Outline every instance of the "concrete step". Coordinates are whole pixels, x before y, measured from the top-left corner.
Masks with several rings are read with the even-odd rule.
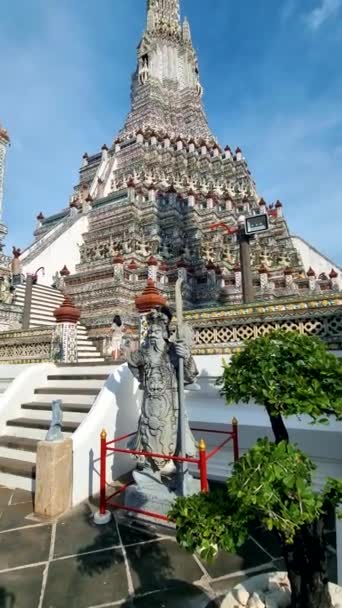
[[[43,420],[43,422],[46,422],[47,426],[46,428],[36,428],[36,425],[29,427],[19,426],[16,424],[12,424],[8,421],[4,432],[8,435],[24,438],[35,439],[41,441],[46,439],[47,431],[50,425],[51,417],[50,415],[50,420]],[[69,431],[63,430],[63,434],[65,438],[71,437],[74,431]],[[79,425],[79,421],[77,424]]]
[[[0,448],[10,448],[18,450],[26,451],[35,453],[37,449],[38,440],[21,437],[19,437],[8,435],[2,435],[0,438]]]
[[[53,327],[54,325],[54,319],[49,320],[33,319],[35,320],[30,320],[30,328],[39,327],[43,327],[41,326],[48,327]]]
[[[28,462],[35,464],[36,460],[36,455],[38,440],[24,437],[18,437],[10,435],[0,436],[0,457]]]
[[[50,409],[41,410],[37,410],[34,408],[28,408],[22,409],[19,415],[25,416],[25,418],[30,419],[33,423],[37,420],[41,420],[46,421],[51,425],[52,415],[51,406]],[[88,412],[69,411],[65,417],[67,417],[68,422],[73,423],[81,424],[81,423]],[[92,405],[88,404],[89,411]]]
[[[61,304],[60,302],[51,303],[39,302],[34,302],[31,304],[31,308],[30,310],[31,314],[44,314],[53,315],[53,311],[57,309]]]
[[[99,388],[84,388],[62,387],[43,387],[41,388],[36,388],[34,391],[35,394],[56,395],[71,395],[96,396],[99,392]]]
[[[46,430],[47,431],[50,427],[50,420],[25,418],[15,418],[17,419],[8,420],[7,425],[12,427],[16,427],[30,429]],[[80,424],[78,422],[68,421],[63,421],[62,430],[63,432],[74,433]]]
[[[35,290],[32,294],[32,301],[35,302],[57,303],[57,304],[62,302],[63,300],[63,296],[61,296],[53,294],[44,294],[36,293]]]
[[[63,402],[62,406],[63,412],[76,412],[84,414],[87,414],[90,410],[92,406],[91,404],[77,403],[65,403]],[[27,403],[22,404],[21,409],[25,410],[48,411],[51,415],[51,402],[33,402]]]
[[[86,380],[93,381],[91,380],[98,381],[104,381],[108,378],[108,374],[102,374],[96,373],[92,374],[88,373],[79,374],[75,374],[69,373],[71,374],[52,374],[47,376],[48,381],[54,380],[63,381],[67,380],[68,381],[81,381]]]
[[[0,472],[10,475],[28,478],[31,479],[35,479],[36,471],[36,466],[32,463],[19,460],[2,457],[0,457]]]
[[[32,313],[31,311],[30,318],[30,322],[31,324],[37,322],[45,321],[49,323],[49,325],[54,325],[56,321],[55,322],[55,317],[51,314],[52,315],[46,314],[40,314]]]
[[[33,285],[32,292],[36,294],[45,294],[60,297],[64,298],[63,297],[63,293],[58,290],[48,286],[37,283],[36,285]]]
[[[59,373],[67,375],[80,374],[105,374],[110,375],[115,367],[115,363],[101,362],[102,361],[94,363],[72,363],[68,364],[64,363],[60,363],[56,364]]]
[[[66,392],[70,389],[75,389],[74,395],[76,394],[85,395],[83,394],[89,395],[92,393],[82,393],[83,389],[94,389],[94,395],[99,393],[103,386],[105,382],[104,380],[98,380],[94,379],[88,380],[76,380],[70,381],[68,379],[64,380],[54,380],[53,382],[49,382],[46,386],[48,388],[63,389],[65,394],[69,394]],[[97,389],[97,393],[95,391]]]
[[[91,342],[86,343],[82,343],[80,344],[79,342],[77,343],[78,353],[83,352],[88,352],[92,353],[95,352],[99,354],[100,355],[99,351],[97,349]]]

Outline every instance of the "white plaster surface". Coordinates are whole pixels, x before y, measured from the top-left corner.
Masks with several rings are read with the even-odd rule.
[[[57,368],[53,363],[36,364],[19,366],[2,366],[7,368],[9,374],[12,372],[11,368],[16,367],[20,368],[20,371],[0,398],[0,434],[4,434],[7,420],[15,418],[23,414],[20,410],[22,402],[27,402],[34,401],[34,391],[38,386],[42,387],[47,384],[47,377],[48,373]]]
[[[39,267],[43,266],[45,270],[45,275],[39,274],[39,283],[45,285],[51,286],[55,273],[61,270],[65,264],[71,273],[75,272],[76,265],[80,262],[80,251],[79,247],[83,242],[83,235],[88,229],[88,215],[81,215],[77,221],[68,228],[48,246],[44,249],[31,261],[26,264],[25,257],[31,253],[31,248],[27,249],[23,254],[21,258],[24,273],[34,273]]]
[[[73,435],[73,470],[74,474],[73,493],[73,505],[77,504],[89,496],[99,493],[100,453],[100,434],[103,429],[107,431],[107,441],[135,431],[137,426],[140,409],[140,401],[141,393],[138,389],[138,384],[125,364],[115,369],[108,378],[89,413]],[[109,454],[107,458],[107,479],[109,484],[135,467],[135,462],[131,457],[120,454]],[[127,447],[125,440],[119,447]]]
[[[291,239],[293,244],[300,255],[306,272],[311,266],[316,273],[316,277],[318,277],[320,273],[324,273],[328,275],[333,267],[339,275],[338,278],[338,283],[340,290],[342,287],[342,272],[340,266],[319,252],[302,238],[297,236],[292,236]]]
[[[230,430],[231,420],[235,416],[239,423],[239,439],[240,453],[244,453],[261,437],[273,438],[268,417],[264,408],[253,403],[247,404],[239,403],[227,406],[215,383],[217,378],[222,372],[222,356],[200,356],[194,357],[200,374],[197,380],[197,389],[191,386],[186,392],[186,404],[191,426],[199,428]],[[293,416],[285,420],[292,441],[298,444],[300,448],[312,458],[317,467],[314,478],[315,487],[319,489],[324,485],[326,478],[330,476],[338,478],[342,478],[342,423],[332,419],[328,426],[319,425],[311,426],[309,417],[298,418]],[[230,473],[233,456],[232,444],[230,443],[208,462],[209,477],[217,480],[224,481]],[[208,452],[219,444],[222,436],[204,432],[196,432],[196,438],[205,438]]]

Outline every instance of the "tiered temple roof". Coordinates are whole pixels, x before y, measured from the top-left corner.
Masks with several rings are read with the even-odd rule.
[[[84,321],[90,326],[108,326],[114,309],[124,312],[134,309],[135,297],[145,289],[148,278],[155,283],[163,296],[173,301],[175,281],[181,274],[185,280],[185,305],[189,308],[214,305],[218,302],[232,303],[241,301],[241,274],[237,236],[238,216],[268,213],[271,229],[253,239],[251,250],[256,297],[264,300],[322,289],[329,290],[336,289],[336,277],[310,276],[292,242],[280,200],[269,205],[260,197],[241,149],[232,150],[229,146],[221,147],[209,128],[202,102],[203,89],[200,82],[197,58],[193,45],[188,20],[181,22],[179,0],[148,0],[146,27],[137,51],[137,67],[132,80],[131,108],[124,126],[114,138],[110,148],[105,145],[95,154],[83,156],[79,180],[70,199],[69,208],[50,218],[40,217],[36,235],[38,239],[69,215],[89,214],[89,229],[81,246],[81,258],[76,273],[65,278],[68,291],[81,309]],[[68,264],[68,260],[59,260],[60,265]]]

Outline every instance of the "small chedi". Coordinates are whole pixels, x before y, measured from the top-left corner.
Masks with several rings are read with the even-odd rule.
[[[132,353],[127,351],[126,356],[129,368],[138,381],[143,392],[142,408],[137,432],[129,444],[130,449],[149,453],[176,456],[181,456],[181,433],[184,424],[185,444],[184,448],[186,456],[196,456],[197,450],[195,441],[189,426],[187,417],[180,408],[181,393],[183,389],[179,382],[179,372],[180,360],[184,366],[184,384],[192,384],[198,374],[195,362],[191,354],[190,344],[184,341],[170,342],[170,323],[172,316],[169,309],[165,306],[151,311],[146,317],[147,325],[146,337],[140,349]],[[166,458],[148,456],[138,456],[137,468],[133,475],[136,484],[127,489],[125,499],[127,505],[143,508],[148,511],[156,511],[165,515],[174,499],[184,493],[189,494],[199,491],[199,483],[195,480],[175,462]]]

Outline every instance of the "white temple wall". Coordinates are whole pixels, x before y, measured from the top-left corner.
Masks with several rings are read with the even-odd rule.
[[[140,401],[141,393],[138,389],[138,383],[133,377],[126,364],[116,368],[108,378],[89,413],[85,418],[80,426],[72,436],[73,444],[73,505],[77,504],[90,496],[96,495],[100,488],[100,434],[103,429],[107,431],[107,442],[136,430],[140,411]],[[134,468],[135,462],[131,457],[121,454],[109,454],[107,458],[107,483],[109,484]],[[123,441],[119,447],[126,447],[127,442]]]
[[[70,272],[74,273],[77,265],[80,261],[80,251],[79,247],[83,242],[83,235],[88,229],[88,217],[82,214],[79,219],[54,241],[42,251],[31,261],[25,264],[25,253],[22,260],[24,274],[29,273],[34,273],[42,265],[45,270],[45,275],[39,274],[39,283],[46,285],[51,286],[56,271],[60,271],[65,264]],[[30,253],[29,249],[27,252]]]
[[[333,267],[338,274],[339,274],[338,281],[339,288],[342,289],[342,273],[340,268],[331,260],[323,255],[303,239],[297,236],[292,236],[291,239],[301,258],[306,272],[311,266],[315,272],[317,277],[322,273],[324,273],[328,276]]]
[[[244,453],[261,437],[273,438],[268,417],[264,408],[253,403],[247,405],[240,403],[230,406],[226,405],[215,384],[216,380],[222,373],[222,358],[229,360],[229,356],[223,357],[215,355],[194,357],[199,371],[199,377],[195,386],[191,386],[186,392],[186,404],[191,426],[202,428],[229,430],[232,418],[236,417],[239,423],[239,435],[240,453]],[[298,444],[301,449],[311,457],[317,467],[315,478],[315,486],[320,489],[328,476],[342,478],[342,424],[332,419],[328,426],[320,425],[314,426],[310,424],[310,417],[303,417],[299,420],[296,416],[291,416],[285,421],[292,441]],[[233,459],[232,444],[229,444],[209,462],[208,470],[210,478],[224,481],[229,473]],[[205,439],[208,450],[212,449],[224,439],[223,436],[196,432],[196,437]]]

